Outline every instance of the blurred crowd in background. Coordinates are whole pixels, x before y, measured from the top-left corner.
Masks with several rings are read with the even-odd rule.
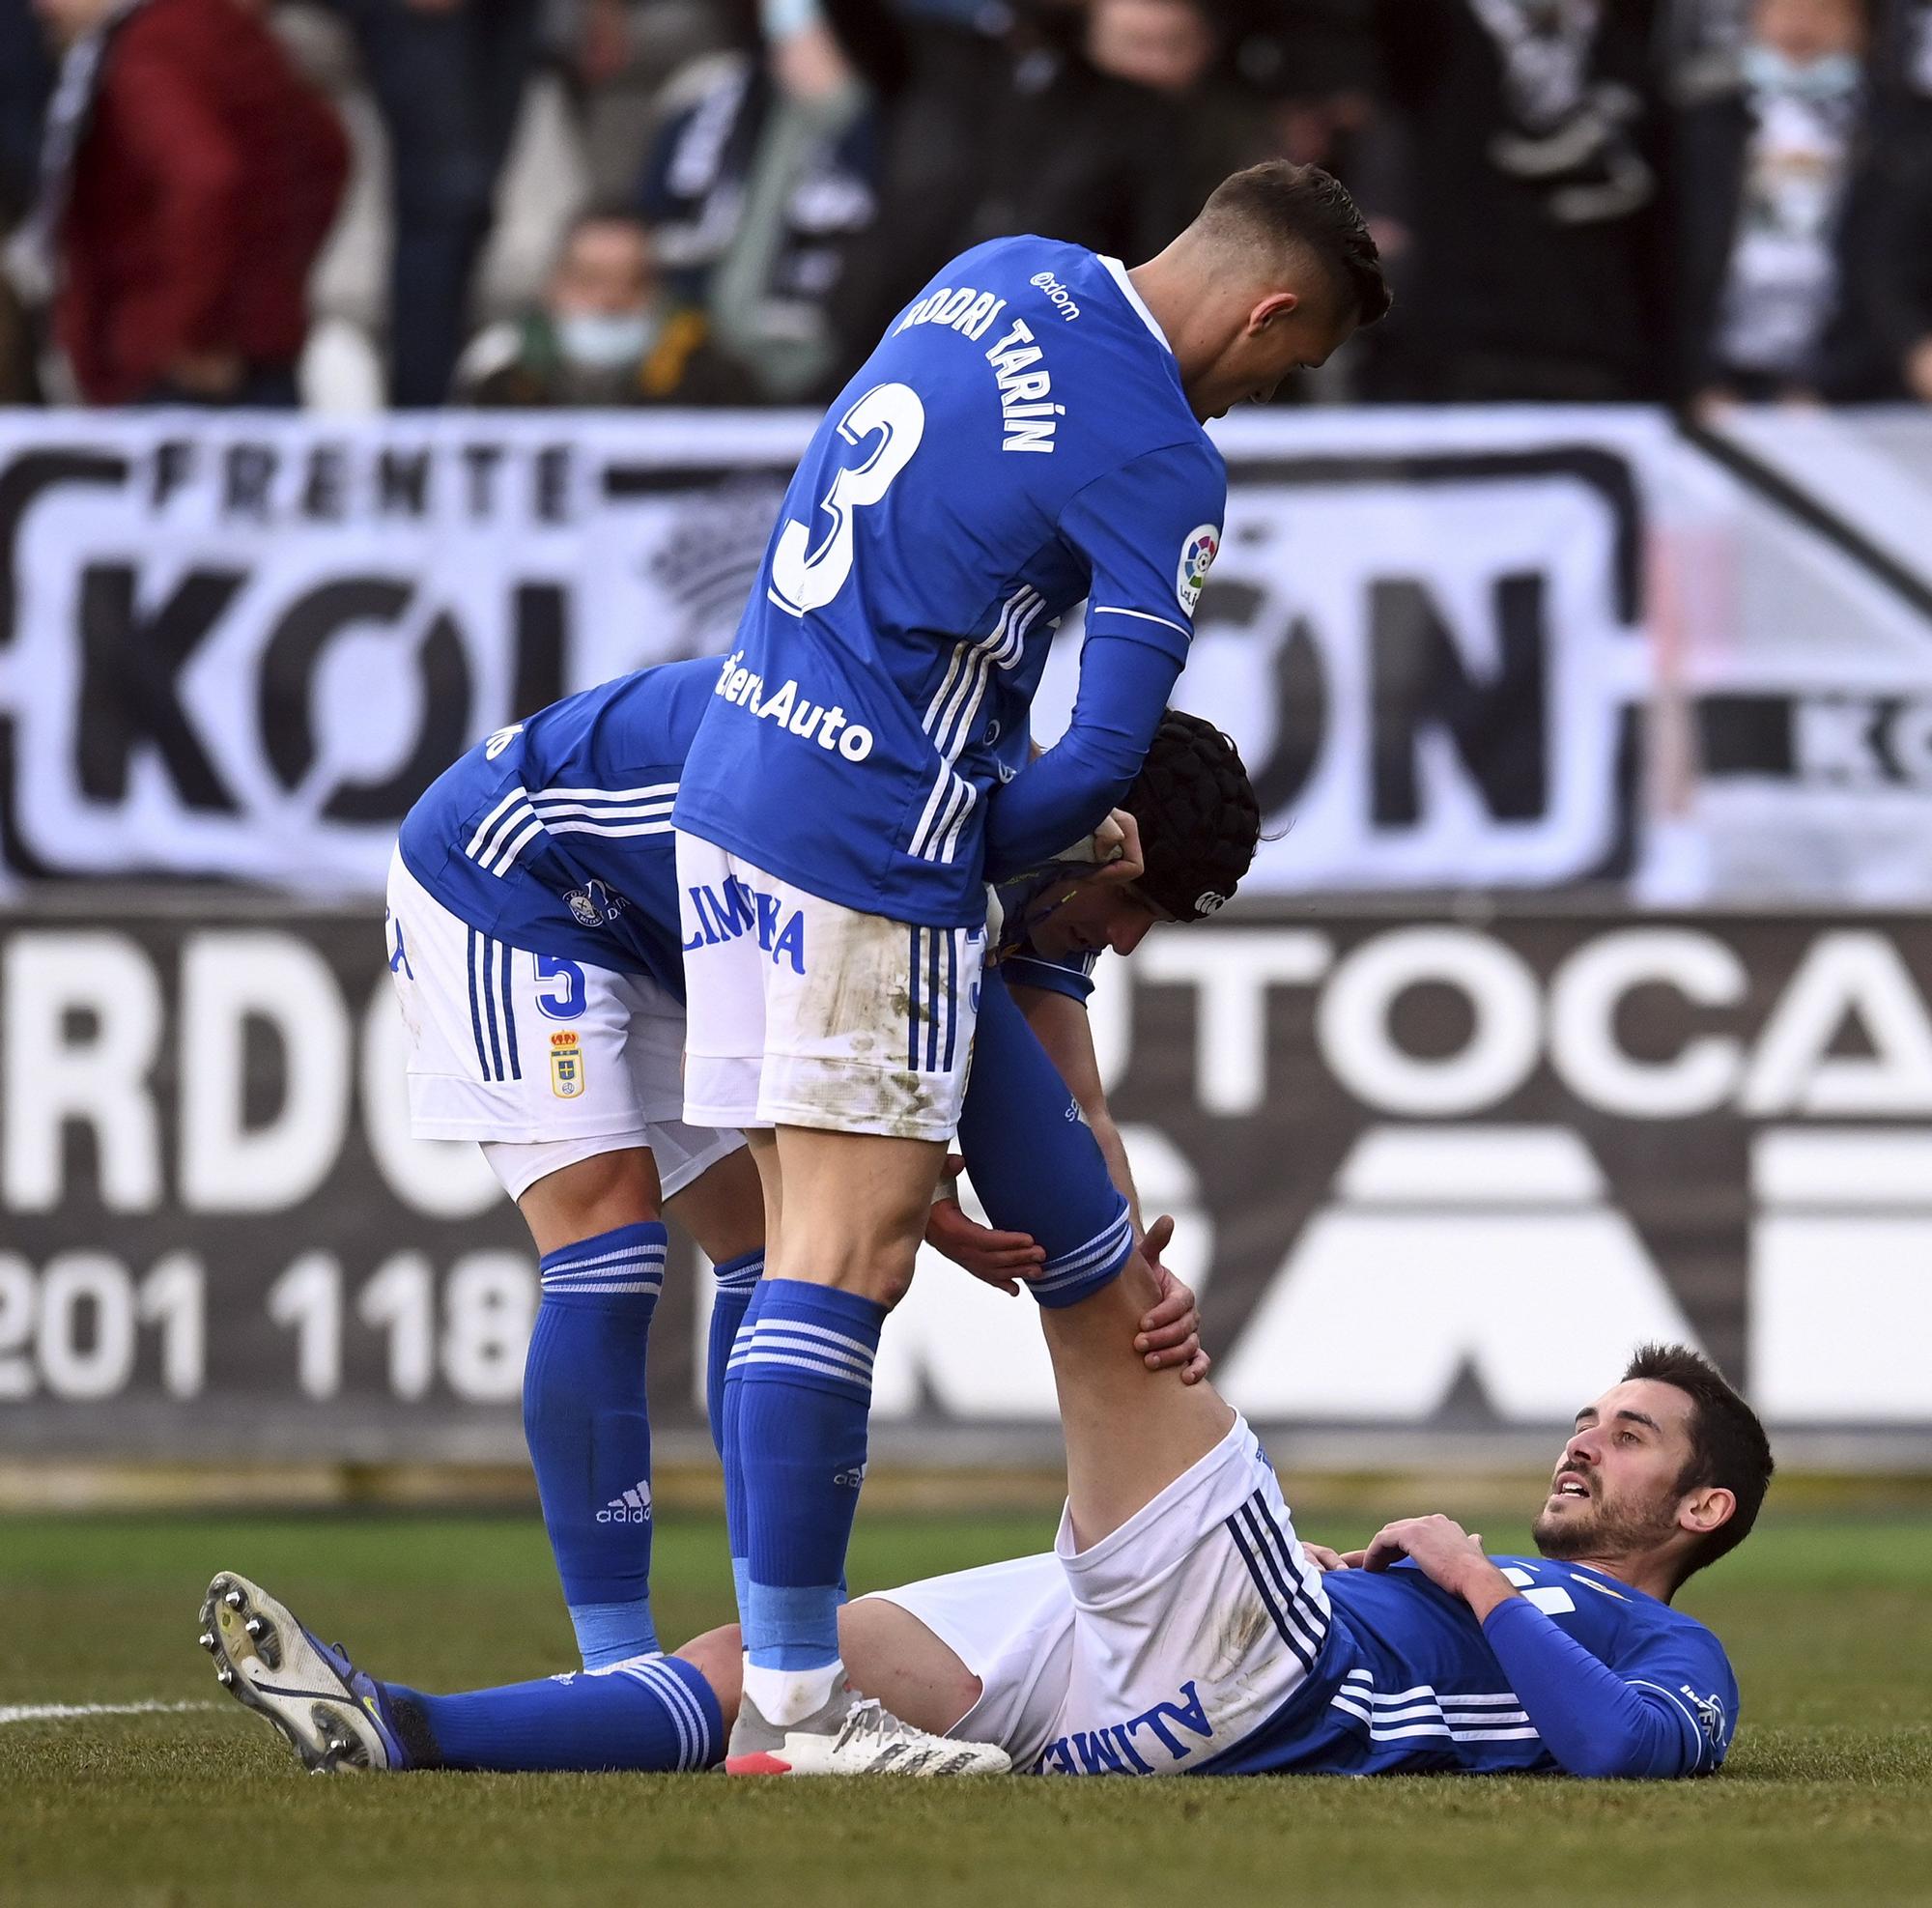
[[[1338,171],[1368,213],[1397,288],[1397,312],[1284,401],[1932,401],[1932,0],[0,0],[0,403],[279,405],[353,413],[385,407],[810,403],[837,391],[892,316],[952,254],[989,236],[1032,230],[1137,261],[1161,247],[1227,171],[1279,154]]]

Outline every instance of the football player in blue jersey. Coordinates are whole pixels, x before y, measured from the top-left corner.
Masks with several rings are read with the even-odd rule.
[[[1773,1459],[1759,1420],[1704,1356],[1685,1347],[1646,1347],[1576,1419],[1534,1524],[1535,1554],[1485,1555],[1479,1540],[1442,1515],[1399,1520],[1349,1557],[1299,1541],[1273,1470],[1251,1430],[1206,1382],[1189,1387],[1150,1370],[1122,1344],[1155,1287],[1139,1254],[1122,1276],[1069,1307],[1040,1309],[1063,1411],[1069,1493],[1054,1551],[865,1596],[839,1611],[841,1656],[857,1692],[838,1737],[842,1767],[908,1775],[973,1768],[973,1745],[990,1746],[1019,1770],[1049,1774],[1469,1773],[1560,1771],[1582,1777],[1666,1778],[1711,1773],[1726,1758],[1739,1718],[1737,1684],[1718,1637],[1671,1604],[1683,1582],[1747,1536],[1770,1482]],[[715,1764],[742,1692],[741,1637],[735,1626],[610,1672],[442,1696],[374,1679],[247,1579],[221,1573],[204,1605],[205,1637],[233,1694],[276,1723],[311,1767],[664,1770]],[[987,1030],[1009,1109],[1003,1143],[1076,1206],[1111,1192],[1096,1147],[1026,1078],[1051,1067],[1036,1041],[1004,1038],[1011,1005],[989,993]],[[765,1751],[779,1774],[796,1751]]]
[[[678,1217],[714,1261],[718,1282],[710,1327],[709,1390],[714,1436],[731,1469],[724,1429],[742,1361],[729,1358],[761,1267],[763,1205],[739,1134],[687,1126],[679,1119],[683,993],[669,802],[717,666],[704,661],[643,670],[558,703],[487,739],[444,773],[405,819],[389,882],[388,956],[409,1035],[412,1124],[419,1137],[474,1140],[526,1218],[541,1257],[542,1299],[526,1367],[525,1421],[547,1524],[586,1669],[658,1650],[648,1593],[652,1530],[645,1354],[667,1250],[664,1213]],[[1107,1153],[1120,1190],[1103,1202],[1002,1200],[1016,1229],[995,1233],[971,1224],[949,1200],[933,1208],[932,1241],[980,1275],[1004,1282],[1024,1269],[1043,1299],[1068,1302],[1120,1271],[1138,1225],[1125,1160],[1107,1112],[1083,1009],[1098,949],[1131,950],[1157,915],[1189,920],[1213,909],[1248,868],[1260,826],[1254,795],[1232,743],[1200,719],[1170,711],[1127,803],[1145,816],[1144,864],[1055,865],[1009,890],[992,957],[1052,1053],[1067,1085]],[[1143,1355],[1192,1380],[1202,1366],[1190,1295],[1176,1283],[1139,1324]],[[976,1161],[997,1145],[997,1122],[969,1114]],[[749,930],[781,952],[792,924],[772,917]],[[743,1578],[742,1502],[732,1478],[734,1573]]]
[[[902,312],[828,413],[800,464],[673,802],[689,1009],[684,1117],[696,1125],[746,1130],[766,1190],[767,1251],[735,1429],[749,1516],[745,1687],[728,1767],[749,1772],[839,1734],[849,1707],[838,1653],[838,1582],[864,1466],[872,1362],[884,1318],[909,1282],[948,1138],[959,1122],[979,1001],[986,884],[1024,875],[1100,828],[1138,772],[1188,648],[1198,598],[1222,536],[1226,470],[1202,423],[1326,356],[1389,304],[1374,243],[1347,192],[1321,171],[1278,160],[1234,175],[1164,252],[1132,270],[1080,247],[1033,237],[999,240],[962,254]],[[1063,740],[1030,760],[1027,714],[1054,630],[1084,598],[1086,631],[1076,706]],[[784,924],[781,944],[752,931],[761,920]]]

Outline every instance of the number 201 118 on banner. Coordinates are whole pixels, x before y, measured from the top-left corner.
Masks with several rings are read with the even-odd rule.
[[[457,1259],[440,1277],[423,1252],[398,1251],[359,1282],[348,1279],[336,1255],[320,1251],[301,1254],[273,1280],[262,1297],[268,1321],[292,1340],[293,1369],[279,1364],[271,1379],[300,1396],[322,1402],[341,1395],[357,1337],[376,1339],[386,1393],[402,1402],[424,1398],[439,1379],[459,1401],[495,1404],[517,1399],[535,1302],[536,1280],[530,1260],[509,1250],[480,1250]],[[139,1277],[111,1253],[78,1250],[55,1256],[38,1270],[16,1254],[0,1253],[0,1403],[37,1398],[79,1402],[113,1398],[133,1388],[152,1369],[164,1395],[186,1401],[208,1390],[208,1282],[203,1262],[189,1251],[168,1253]],[[142,1359],[145,1343],[153,1343],[155,1364]],[[233,1317],[224,1294],[216,1315]],[[222,1388],[259,1390],[260,1375],[254,1382]]]

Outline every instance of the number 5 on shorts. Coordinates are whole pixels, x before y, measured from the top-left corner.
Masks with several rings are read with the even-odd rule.
[[[876,386],[859,399],[838,422],[838,434],[855,446],[876,434],[878,441],[859,465],[840,469],[820,506],[834,523],[816,549],[809,549],[810,531],[795,519],[785,524],[774,555],[772,600],[797,616],[829,605],[847,582],[853,562],[857,511],[879,502],[921,445],[925,421],[922,400],[907,384],[894,383]]]

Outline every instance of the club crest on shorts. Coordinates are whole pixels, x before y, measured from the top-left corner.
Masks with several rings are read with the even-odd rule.
[[[1196,611],[1203,586],[1220,548],[1221,532],[1218,525],[1203,524],[1190,532],[1184,542],[1177,573],[1177,595],[1182,611],[1191,617]]]
[[[566,1099],[582,1096],[584,1089],[583,1056],[580,1047],[579,1037],[574,1031],[557,1031],[551,1035],[551,1072],[553,1092],[555,1096]]]

